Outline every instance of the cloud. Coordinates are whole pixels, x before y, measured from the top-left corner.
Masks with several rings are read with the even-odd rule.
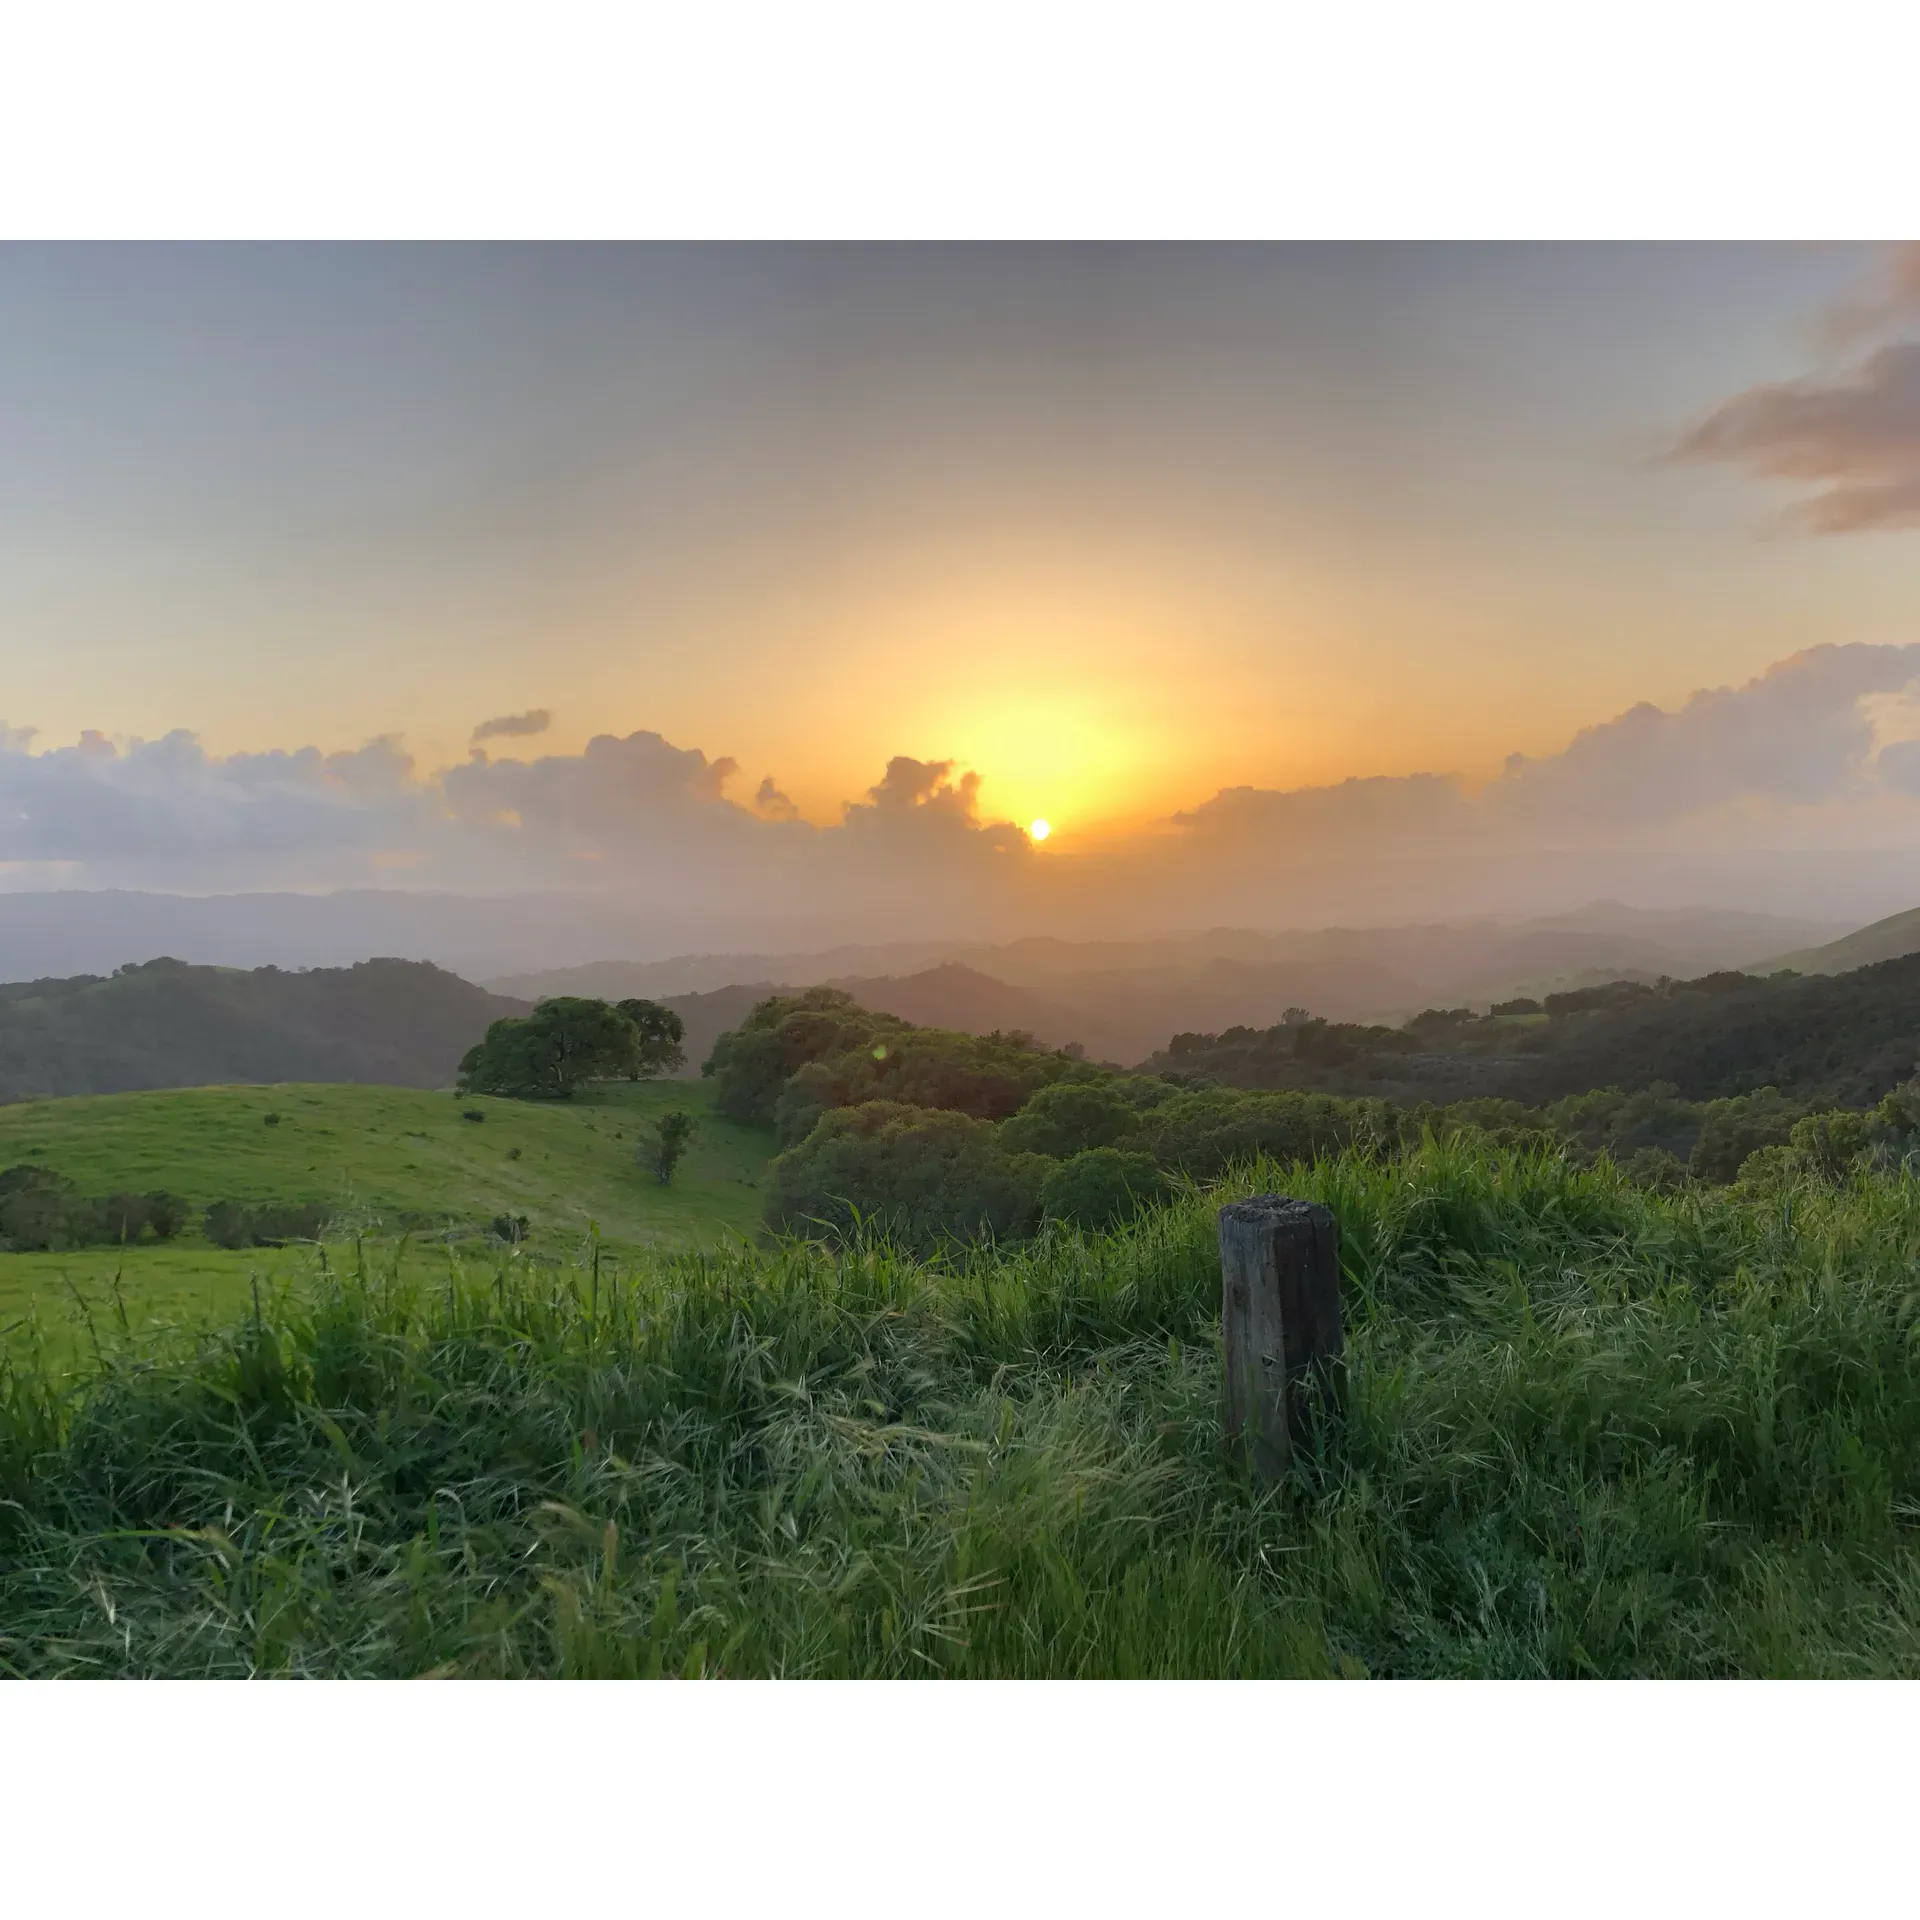
[[[1882,342],[1852,364],[1793,380],[1756,385],[1730,398],[1681,436],[1670,451],[1678,461],[1731,465],[1759,478],[1810,484],[1815,490],[1788,509],[1788,522],[1824,534],[1920,526],[1920,338],[1910,337],[1920,322],[1920,245],[1892,249],[1878,278],[1826,315],[1820,331],[1828,344],[1853,352],[1878,339]]]
[[[1173,821],[1195,839],[1238,843],[1255,837],[1272,845],[1323,846],[1329,839],[1380,838],[1411,845],[1454,838],[1473,829],[1472,812],[1458,780],[1450,775],[1420,773],[1408,776],[1356,778],[1325,787],[1267,790],[1244,786],[1223,790],[1191,810],[1175,814]]]
[[[736,800],[737,763],[646,731],[594,737],[580,753],[494,760],[482,749],[446,769],[423,770],[392,737],[339,753],[308,747],[214,756],[190,733],[118,742],[97,734],[41,752],[29,730],[0,731],[0,857],[9,882],[188,891],[391,886],[464,893],[605,895],[687,940],[787,942],[969,935],[987,940],[1040,929],[1301,924],[1344,913],[1393,918],[1415,911],[1505,910],[1476,877],[1532,862],[1515,910],[1538,905],[1543,887],[1619,892],[1637,860],[1772,845],[1920,844],[1920,646],[1816,646],[1737,686],[1701,690],[1670,711],[1643,703],[1581,732],[1557,753],[1516,757],[1479,789],[1449,772],[1358,778],[1316,788],[1225,788],[1150,832],[1038,857],[1017,825],[984,816],[981,779],[951,760],[898,755],[832,827],[805,822],[770,777]]]
[[[964,822],[974,819],[981,776],[973,772],[965,773],[957,784],[952,779],[954,761],[923,762],[907,756],[891,757],[881,781],[869,790],[866,805],[849,804],[848,815],[860,814],[888,818],[922,811]]]
[[[1920,646],[1820,646],[1778,663],[1743,686],[1701,690],[1672,712],[1644,702],[1582,732],[1556,754],[1510,757],[1499,776],[1474,793],[1456,776],[1426,773],[1288,790],[1232,788],[1174,817],[1183,862],[1205,861],[1221,874],[1237,869],[1243,880],[1370,861],[1484,856],[1532,849],[1654,846],[1683,835],[1750,839],[1755,827],[1814,819],[1844,822],[1848,811],[1920,793],[1920,745],[1881,744],[1872,704],[1920,683]]]
[[[1876,729],[1863,704],[1870,696],[1900,692],[1920,676],[1920,646],[1827,645],[1792,656],[1741,687],[1701,690],[1671,713],[1644,702],[1603,724],[1584,730],[1560,753],[1534,760],[1515,755],[1482,800],[1515,823],[1589,829],[1669,822],[1742,801],[1806,808],[1865,796],[1872,790],[1871,767]]]
[[[770,774],[763,778],[755,793],[752,804],[756,813],[768,820],[790,820],[798,818],[798,807],[778,786]]]
[[[1815,334],[1823,346],[1848,351],[1920,317],[1920,243],[1904,242],[1886,248],[1879,270],[1865,286],[1835,303],[1821,318]]]
[[[530,737],[546,732],[551,724],[551,712],[546,709],[532,709],[523,713],[500,716],[483,721],[472,729],[471,742],[476,745],[488,739]]]

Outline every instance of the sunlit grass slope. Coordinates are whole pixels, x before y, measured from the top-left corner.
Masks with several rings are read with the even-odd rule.
[[[372,1086],[326,1085],[202,1088],[39,1101],[0,1108],[0,1167],[27,1162],[55,1168],[89,1192],[165,1188],[202,1207],[215,1199],[325,1202],[379,1235],[410,1227],[421,1237],[483,1228],[498,1214],[526,1215],[534,1254],[570,1260],[593,1225],[610,1249],[697,1247],[757,1226],[759,1196],[753,1184],[772,1149],[771,1137],[717,1118],[705,1083],[608,1084],[570,1103],[549,1105]],[[117,1319],[112,1282],[135,1326],[198,1320],[238,1310],[250,1300],[254,1275],[271,1287],[304,1283],[317,1267],[310,1249],[222,1249],[206,1244],[196,1233],[174,1244],[0,1256],[0,1330],[37,1318],[63,1343],[81,1300]],[[701,1122],[687,1159],[668,1188],[637,1164],[640,1131],[647,1120],[675,1105],[697,1113]]]

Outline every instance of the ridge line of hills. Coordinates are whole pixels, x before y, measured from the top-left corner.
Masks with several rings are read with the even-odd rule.
[[[863,974],[834,965],[875,949],[831,950],[826,979],[779,978],[822,968],[771,968],[761,977],[664,994],[661,963],[615,963],[513,981],[521,993],[494,992],[423,960],[373,959],[338,968],[238,970],[163,958],[96,974],[0,985],[0,1100],[216,1084],[350,1081],[428,1088],[451,1086],[461,1057],[494,1019],[527,1011],[538,991],[657,997],[683,1018],[689,1074],[769,993],[835,985],[869,1008],[923,1026],[980,1034],[1024,1032],[1049,1049],[1077,1044],[1095,1060],[1241,1084],[1370,1093],[1415,1103],[1482,1096],[1539,1101],[1607,1083],[1673,1082],[1698,1098],[1790,1079],[1841,1103],[1873,1099],[1912,1071],[1920,1032],[1920,959],[1909,953],[1847,966],[1890,945],[1920,950],[1920,909],[1778,957],[1800,963],[1789,978],[1770,960],[1771,979],[1727,965],[1648,975],[1647,969],[1563,968],[1544,996],[1420,993],[1418,1018],[1367,1018],[1384,978],[1403,994],[1417,976],[1446,981],[1552,951],[1585,959],[1647,940],[1648,915],[1599,903],[1563,924],[1468,922],[1451,926],[1273,937],[1229,930],[1153,943],[1024,942],[982,952],[1020,979],[952,958],[906,972]],[[1709,951],[1778,927],[1765,916],[1651,916]]]

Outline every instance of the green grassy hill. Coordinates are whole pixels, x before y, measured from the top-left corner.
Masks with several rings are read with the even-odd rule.
[[[1871,924],[1826,945],[1790,952],[1749,970],[1762,974],[1787,969],[1802,973],[1833,974],[1920,952],[1920,909],[1912,909]]]
[[[36,1101],[0,1108],[0,1168],[29,1162],[57,1169],[88,1192],[166,1188],[201,1208],[217,1199],[327,1202],[386,1239],[411,1227],[418,1243],[409,1263],[446,1265],[449,1229],[466,1256],[492,1257],[485,1230],[496,1214],[527,1215],[530,1254],[570,1260],[594,1224],[611,1252],[705,1246],[758,1227],[757,1178],[773,1148],[770,1136],[717,1117],[707,1083],[602,1084],[571,1103],[549,1105],[376,1086],[296,1085],[197,1088]],[[318,1266],[311,1248],[224,1250],[195,1234],[171,1244],[0,1255],[0,1329],[35,1320],[69,1341],[84,1301],[97,1316],[115,1317],[114,1277],[131,1321],[179,1323],[230,1310],[249,1297],[253,1275],[272,1288],[301,1284]],[[641,1130],[650,1118],[674,1105],[698,1114],[701,1126],[673,1185],[664,1188],[635,1160]]]

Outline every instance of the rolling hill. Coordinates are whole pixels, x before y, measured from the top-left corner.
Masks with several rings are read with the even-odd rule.
[[[539,1104],[387,1087],[318,1084],[177,1089],[22,1102],[0,1109],[0,1168],[28,1164],[57,1169],[88,1193],[163,1188],[192,1202],[194,1221],[213,1200],[319,1202],[337,1210],[336,1259],[352,1260],[351,1232],[361,1228],[381,1243],[380,1261],[398,1258],[397,1236],[412,1233],[409,1265],[445,1276],[451,1243],[459,1260],[496,1260],[505,1249],[488,1231],[496,1215],[526,1216],[529,1253],[547,1259],[576,1260],[592,1226],[611,1253],[710,1246],[758,1228],[758,1177],[772,1150],[771,1137],[715,1115],[708,1084],[597,1084],[570,1103]],[[138,1323],[190,1324],[244,1307],[254,1276],[270,1287],[305,1286],[320,1274],[312,1247],[221,1249],[190,1228],[178,1241],[52,1253],[0,1253],[0,1345],[36,1324],[71,1345],[83,1310],[107,1329],[123,1309]],[[642,1128],[668,1106],[694,1112],[700,1125],[673,1185],[663,1188],[635,1159]]]
[[[490,982],[494,990],[528,999],[563,993],[660,998],[689,1019],[689,1060],[697,1064],[689,1000],[753,981],[755,996],[822,983],[843,987],[868,1006],[975,1033],[1024,1027],[1051,1046],[1078,1040],[1096,1058],[1134,1062],[1158,1050],[1174,1032],[1271,1025],[1292,1005],[1336,1021],[1401,1020],[1429,1005],[1474,1005],[1620,979],[1682,978],[1752,962],[1758,955],[1830,929],[1778,916],[1713,910],[1639,909],[1601,900],[1570,913],[1519,921],[1479,920],[1409,926],[1268,933],[1229,928],[1145,941],[1077,941],[1038,936],[998,945],[964,942],[838,948],[814,954],[689,955],[666,961],[619,961],[503,976]]]
[[[425,962],[373,959],[347,967],[290,972],[272,966],[242,972],[160,958],[103,977],[88,975],[0,986],[0,1098],[11,1099],[251,1082],[358,1082],[421,1087],[450,1086],[462,1055],[495,1019],[527,1008]]]
[[[1832,942],[1785,953],[1754,970],[1765,972],[1790,970],[1805,974],[1828,974],[1839,973],[1920,952],[1920,909],[1913,909],[1873,923]]]
[[[1920,952],[1841,974],[1765,978],[1727,971],[1653,988],[1596,989],[1530,1016],[1417,1025],[1414,1030],[1278,1028],[1183,1036],[1181,1049],[1156,1056],[1147,1065],[1249,1087],[1299,1086],[1335,1093],[1376,1095],[1411,1104],[1493,1096],[1538,1105],[1608,1085],[1632,1090],[1666,1082],[1688,1100],[1722,1099],[1773,1085],[1801,1105],[1869,1106],[1920,1067]]]

